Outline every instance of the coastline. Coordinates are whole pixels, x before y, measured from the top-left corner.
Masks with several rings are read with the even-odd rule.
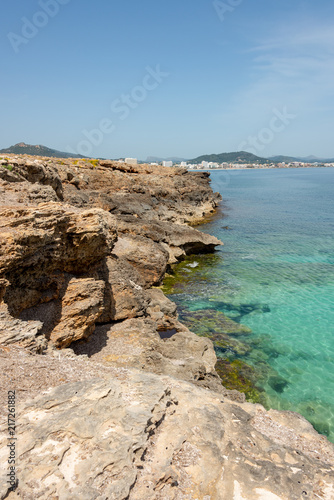
[[[289,166],[259,166],[245,167],[223,168],[219,168],[191,169],[188,170],[192,171],[212,171],[229,170],[233,171],[244,170],[259,170],[263,169],[264,170],[287,169],[313,168],[333,168],[334,166],[334,165],[315,165],[309,164],[311,165]]]
[[[243,353],[250,352],[250,348],[242,338],[252,333],[250,329],[244,325],[233,320],[221,311],[216,311],[207,304],[199,310],[190,308],[177,296],[184,294],[193,298],[198,287],[194,285],[194,281],[205,284],[203,278],[206,274],[205,270],[216,265],[219,258],[216,254],[205,256],[188,255],[183,262],[174,265],[171,273],[167,274],[163,282],[162,289],[168,298],[177,304],[180,321],[199,337],[208,338],[213,343],[217,359],[215,369],[219,375],[225,388],[229,391],[229,398],[240,402],[259,403],[269,409],[261,392],[257,387],[256,372],[252,366],[241,360],[227,357],[225,353],[229,352],[238,356]]]
[[[211,337],[224,330],[212,313],[210,322],[206,308],[215,309],[248,326],[253,332],[249,335],[232,337],[246,343],[248,348],[229,346],[228,342],[216,352],[233,362],[239,359],[251,365],[257,373],[254,380],[267,397],[267,402],[260,401],[265,407],[300,412],[320,432],[333,442],[333,393],[326,380],[332,370],[331,361],[334,346],[330,334],[333,317],[330,303],[333,297],[332,237],[331,187],[333,179],[333,170],[306,170],[287,173],[278,170],[267,176],[266,172],[231,174],[231,184],[227,184],[223,173],[212,174],[214,188],[218,188],[230,205],[226,212],[226,218],[213,222],[202,229],[224,240],[226,246],[217,252],[223,260],[212,261],[212,270],[206,268],[199,259],[197,268],[179,269],[186,290],[179,287],[175,296],[170,298],[180,304],[180,310],[202,310],[203,320],[211,330]],[[263,307],[265,314],[255,310],[249,315],[250,307],[240,310],[235,306],[242,305]],[[189,328],[197,332],[190,323],[186,323]],[[193,275],[194,285],[188,275]]]
[[[2,344],[9,345],[19,343],[34,353],[53,353],[60,349],[72,354],[86,355],[91,360],[109,359],[111,365],[123,367],[140,367],[155,372],[173,374],[202,386],[223,392],[220,382],[214,368],[214,353],[209,341],[198,342],[197,337],[178,321],[175,306],[155,287],[161,283],[168,266],[183,259],[188,254],[213,251],[221,242],[216,238],[198,231],[188,224],[194,224],[213,213],[221,197],[210,189],[208,173],[188,173],[184,170],[137,166],[97,160],[35,159],[14,156],[2,160],[2,182],[5,188],[5,207],[1,214],[1,224],[6,230],[2,243],[4,251],[0,268],[2,289]],[[187,366],[170,360],[188,357],[182,343],[186,337],[195,357]],[[171,342],[161,340],[164,332],[176,332]],[[136,332],[129,344],[128,329]],[[54,256],[50,262],[48,246]],[[156,352],[156,356],[149,355],[152,350]]]
[[[302,416],[285,412],[266,411],[262,406],[241,402],[239,393],[224,390],[214,368],[217,360],[210,339],[197,336],[179,321],[175,306],[158,288],[168,268],[188,255],[207,253],[208,259],[220,241],[189,226],[213,213],[221,198],[210,189],[208,175],[177,169],[157,169],[95,160],[72,163],[66,159],[52,160],[12,157],[0,166],[0,185],[6,204],[1,210],[0,305],[1,361],[6,378],[19,396],[18,412],[20,423],[16,436],[20,444],[16,492],[10,490],[2,474],[0,482],[1,497],[13,500],[18,495],[42,498],[111,498],[122,500],[197,498],[207,497],[228,500],[236,496],[296,500],[305,492],[310,497],[322,488],[326,499],[334,488],[334,446],[316,432]],[[1,427],[6,440],[6,419]]]

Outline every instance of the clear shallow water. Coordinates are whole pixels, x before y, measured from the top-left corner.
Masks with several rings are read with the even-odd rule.
[[[184,292],[172,297],[182,307],[193,310],[209,308],[223,311],[226,315],[251,328],[252,333],[241,338],[253,348],[242,359],[257,369],[257,386],[264,390],[268,406],[300,412],[334,442],[334,168],[307,168],[309,169],[223,171],[211,172],[213,190],[221,192],[223,199],[222,214],[201,228],[205,232],[213,234],[224,241],[224,245],[209,265],[189,268],[190,279]]]

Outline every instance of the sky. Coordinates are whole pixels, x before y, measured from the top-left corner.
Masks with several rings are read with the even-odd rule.
[[[1,112],[0,149],[21,142],[37,144],[86,156],[113,158],[135,157],[144,161],[148,156],[194,158],[200,155],[245,150],[264,157],[278,155],[334,157],[333,125],[334,109],[334,2],[329,0],[172,0],[165,2],[149,0],[3,0],[0,50],[1,78],[0,108]]]

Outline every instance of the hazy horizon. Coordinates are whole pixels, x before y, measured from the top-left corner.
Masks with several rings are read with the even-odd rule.
[[[160,162],[165,160],[182,161],[189,161],[196,158],[195,157],[189,158],[181,157],[171,154],[167,156],[155,155],[149,155],[145,158],[136,158],[140,161],[158,161]],[[309,155],[305,157],[301,155],[287,155],[283,154],[272,155],[268,156],[261,157],[265,159],[270,159],[278,156],[282,156],[293,157],[297,159],[304,160],[310,159],[317,160],[334,160],[334,155],[330,157],[318,157],[314,155]],[[37,144],[33,145],[31,144],[27,144],[22,141],[21,142],[2,148],[0,144],[0,151],[6,149],[16,146],[22,145],[35,147],[37,146],[44,147],[64,153],[69,153],[69,151],[62,151],[45,144]],[[208,156],[214,154],[222,154],[241,153],[245,151],[232,152],[230,151],[224,151],[219,153],[215,152],[211,153],[204,153],[197,156]],[[124,154],[116,158],[106,157],[106,158],[110,159],[125,158],[129,158],[129,155]],[[99,158],[103,158],[100,155]]]

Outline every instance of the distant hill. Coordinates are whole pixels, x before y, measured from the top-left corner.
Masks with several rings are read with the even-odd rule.
[[[333,163],[334,159],[329,159],[319,158],[312,155],[311,156],[303,157],[294,157],[279,155],[275,156],[272,156],[268,159],[273,162],[278,163],[284,162],[286,163],[293,162],[314,163]]]
[[[271,160],[272,162],[279,163],[285,163],[302,161],[300,158],[287,156],[281,155],[275,155],[277,156],[272,156],[267,159]]]
[[[5,149],[0,150],[0,154],[24,154],[36,156],[54,157],[61,158],[80,158],[82,156],[69,153],[59,151],[40,145],[29,145],[22,142],[10,147]]]
[[[313,155],[309,155],[311,156],[308,156],[302,159],[309,161],[314,161],[312,160],[317,161],[322,160],[322,159]]]
[[[193,159],[189,160],[188,159],[188,163],[198,164],[204,161],[218,163],[246,163],[251,164],[258,163],[262,164],[279,163],[301,162],[308,163],[333,163],[334,159],[328,159],[318,158],[314,156],[302,157],[295,157],[280,155],[272,156],[268,158],[260,157],[248,152],[242,151],[234,152],[217,154],[203,155]]]
[[[271,162],[270,160],[265,158],[259,157],[251,153],[243,151],[237,152],[223,153],[217,154],[203,155],[198,157],[194,159],[188,160],[188,163],[192,163],[197,164],[201,163],[203,161],[219,163],[225,163],[223,162],[232,163],[262,163],[262,164]]]
[[[300,159],[302,162],[315,163],[315,162],[320,163],[332,163],[334,162],[334,158],[321,158],[313,156],[307,156],[309,157],[300,158]]]

